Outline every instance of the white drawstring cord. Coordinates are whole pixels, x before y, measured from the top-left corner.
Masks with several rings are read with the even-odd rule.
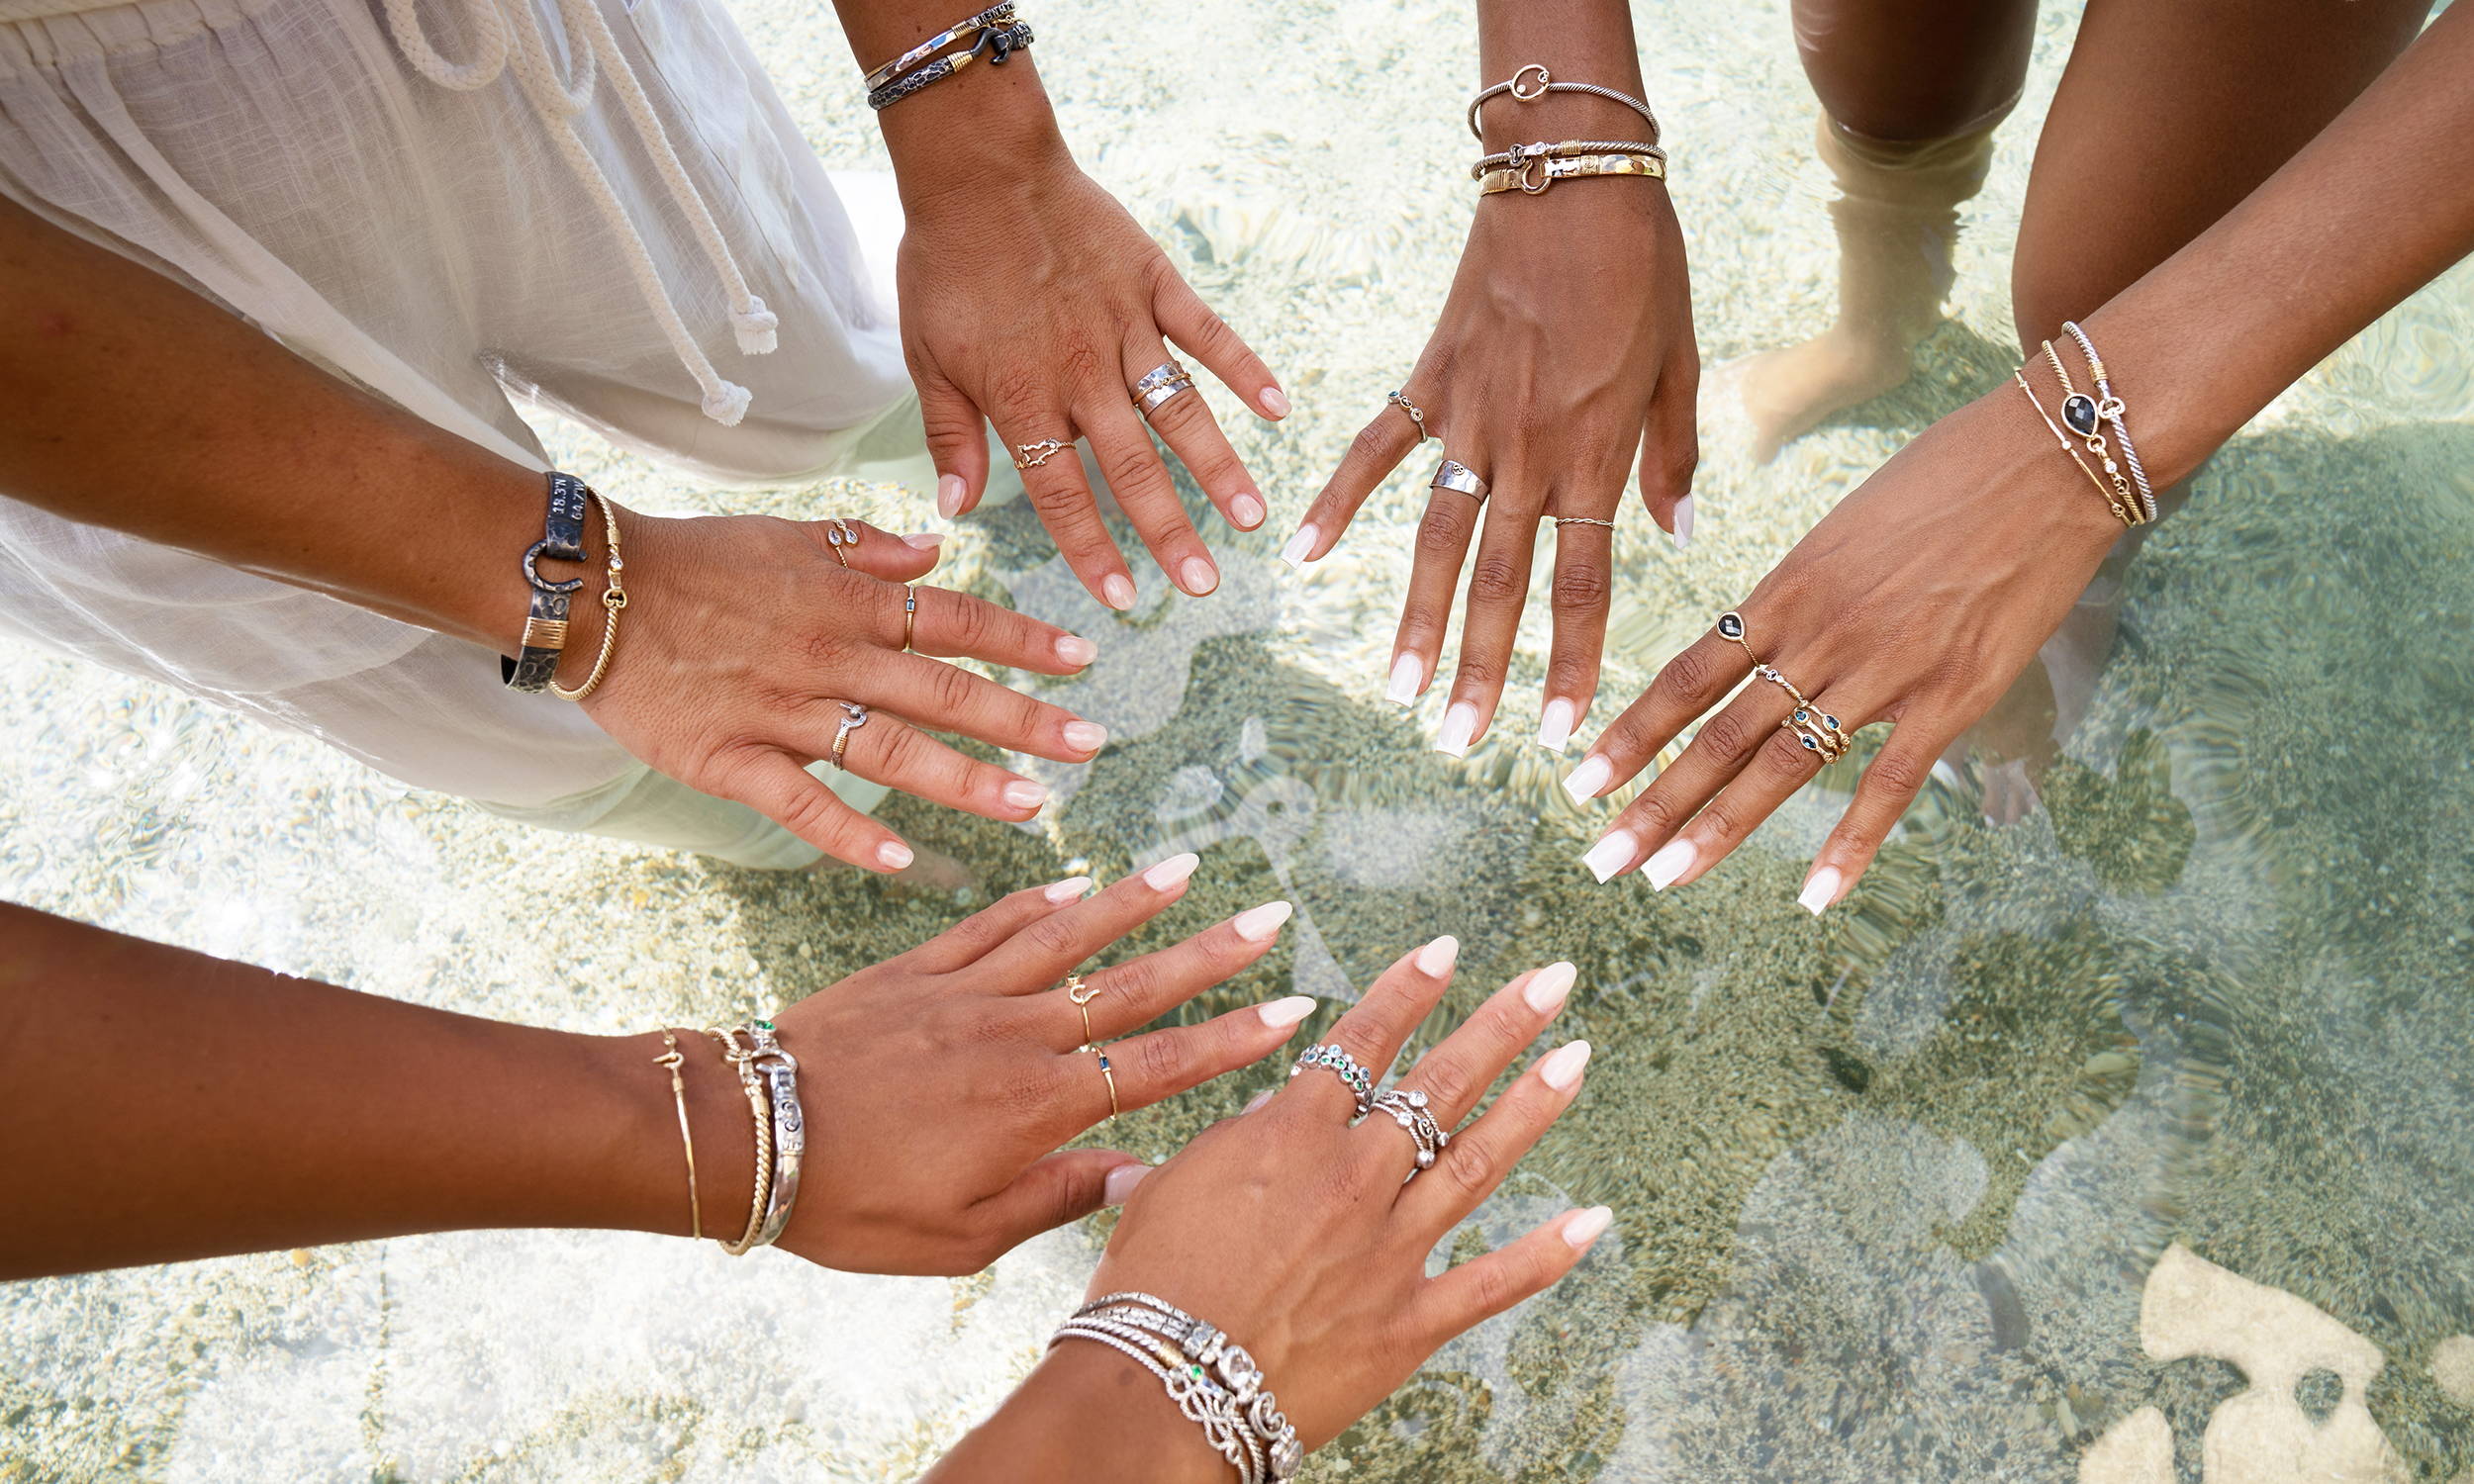
[[[415,71],[442,87],[461,92],[477,90],[512,67],[523,91],[570,168],[619,241],[629,272],[675,353],[702,390],[702,411],[723,426],[740,422],[751,401],[748,389],[723,379],[689,332],[638,230],[572,122],[591,102],[599,70],[606,69],[671,199],[686,217],[728,300],[734,336],[743,354],[762,354],[776,349],[778,320],[749,288],[708,207],[688,176],[639,83],[594,0],[557,0],[577,71],[572,81],[559,77],[539,19],[525,0],[462,0],[478,48],[474,60],[459,64],[443,59],[423,33],[413,0],[383,0],[389,28]]]

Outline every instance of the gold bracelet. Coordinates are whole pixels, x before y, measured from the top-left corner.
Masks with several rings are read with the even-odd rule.
[[[602,512],[608,546],[607,585],[601,601],[607,611],[597,659],[584,684],[571,690],[550,682],[548,688],[553,695],[570,701],[580,701],[592,693],[602,681],[613,654],[621,611],[629,602],[621,584],[623,565],[620,549],[620,535],[612,505],[597,491],[589,491]]]
[[[2071,446],[2067,434],[2053,420],[2034,392],[2022,371],[2014,371],[2014,379],[2046,424],[2052,432],[2065,456],[2088,477],[2100,496],[2104,498],[2115,516],[2127,526],[2138,523],[2135,517],[2098,475]]]
[[[751,1108],[756,1148],[756,1167],[749,1226],[736,1242],[722,1242],[723,1251],[733,1255],[743,1255],[755,1247],[763,1226],[771,1186],[773,1165],[771,1116],[764,1090],[752,1067],[754,1053],[741,1050],[733,1034],[710,1027],[704,1030],[723,1047],[722,1058],[736,1067]]]
[[[1525,159],[1517,168],[1497,168],[1479,176],[1480,197],[1517,190],[1534,195],[1542,194],[1560,179],[1630,176],[1665,179],[1665,161],[1653,156],[1633,154],[1604,154],[1572,156],[1536,156]]]
[[[2042,341],[2042,349],[2054,369],[2063,394],[2064,422],[2071,422],[2074,402],[2084,404],[2089,428],[2080,434],[2086,448],[2100,459],[2121,503],[2133,512],[2132,524],[2141,523],[2145,515],[2129,480],[2114,457],[2111,449],[2095,418],[2096,402],[2078,394],[2060,355],[2050,340]],[[2070,431],[2081,432],[2073,422]]]
[[[685,1156],[690,1199],[692,1240],[701,1240],[703,1236],[701,1224],[701,1202],[691,1127],[686,1104],[681,1069],[684,1059],[671,1028],[663,1027],[660,1032],[666,1048],[665,1053],[652,1062],[668,1070]]]

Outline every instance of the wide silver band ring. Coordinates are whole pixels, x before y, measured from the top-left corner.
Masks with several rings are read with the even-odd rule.
[[[1131,387],[1131,395],[1138,399],[1156,388],[1181,379],[1191,380],[1184,365],[1172,358],[1142,375]]]
[[[1182,374],[1140,393],[1135,402],[1142,416],[1148,420],[1158,408],[1182,394],[1193,389],[1194,383],[1191,376]]]
[[[1430,482],[1430,489],[1449,490],[1472,498],[1482,505],[1490,491],[1487,482],[1466,466],[1449,458],[1442,461]]]

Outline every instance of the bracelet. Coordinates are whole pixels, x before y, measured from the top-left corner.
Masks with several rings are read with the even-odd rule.
[[[1555,82],[1545,64],[1531,63],[1517,70],[1510,80],[1487,87],[1474,97],[1468,109],[1468,123],[1474,137],[1483,138],[1479,123],[1479,111],[1488,100],[1506,93],[1519,102],[1535,101],[1553,92],[1575,92],[1600,97],[1622,104],[1640,115],[1647,123],[1653,144],[1661,138],[1661,128],[1654,112],[1646,102],[1616,90],[1592,84]],[[1539,80],[1534,85],[1524,88],[1523,79],[1533,71]]]
[[[902,53],[893,60],[867,73],[863,80],[863,90],[873,93],[946,46],[975,36],[982,31],[1012,23],[1015,19],[1014,0],[1002,1],[943,31]]]
[[[2114,515],[2127,526],[2139,523],[2135,510],[2127,506],[2104,482],[2072,446],[2068,436],[2046,410],[2027,379],[2023,370],[2014,371],[2014,380],[2055,437],[2066,457],[2087,476],[2101,497],[2105,499]]]
[[[546,687],[552,695],[569,701],[580,701],[592,693],[602,681],[614,651],[620,610],[626,606],[628,600],[621,584],[623,562],[620,551],[620,533],[612,505],[597,492],[587,490],[602,512],[608,550],[606,588],[601,601],[607,611],[599,651],[592,670],[583,685],[572,689],[562,688],[552,679]]]
[[[1027,49],[1035,38],[1028,22],[1016,22],[1010,26],[983,31],[970,49],[938,57],[868,94],[870,108],[880,111],[962,70],[984,52],[992,65],[1001,65],[1017,50]]]
[[[1183,1414],[1202,1428],[1207,1440],[1236,1468],[1241,1484],[1277,1484],[1296,1477],[1305,1453],[1294,1429],[1267,1387],[1260,1366],[1224,1333],[1153,1294],[1129,1291],[1108,1294],[1081,1306],[1051,1340],[1050,1346],[1070,1338],[1105,1344],[1136,1359],[1161,1379]]]
[[[1513,169],[1493,169],[1477,177],[1480,197],[1518,190],[1526,194],[1541,195],[1560,179],[1626,176],[1665,179],[1666,172],[1664,160],[1643,154],[1607,154],[1534,158]]]
[[[702,1240],[701,1205],[691,1128],[686,1103],[681,1069],[684,1060],[675,1035],[669,1027],[663,1027],[660,1032],[666,1048],[665,1054],[652,1060],[668,1071],[685,1155],[690,1199],[692,1239]]]
[[[502,681],[509,689],[527,694],[542,692],[554,675],[567,638],[570,596],[584,585],[581,578],[553,582],[538,575],[537,562],[543,556],[576,563],[585,560],[582,539],[589,488],[575,477],[554,471],[547,474],[547,508],[542,538],[527,548],[522,557],[522,570],[532,597],[517,659],[501,658]]]
[[[2126,420],[2127,405],[2113,392],[2102,360],[2088,335],[2075,322],[2064,322],[2063,329],[2076,341],[2087,360],[2092,380],[2096,383],[2099,399],[2087,407],[2083,413],[2092,427],[2097,417],[2111,422],[2124,460],[2136,485],[2144,520],[2153,521],[2157,513],[2152,490],[2129,434]],[[2072,401],[2066,398],[2062,409],[2064,420],[2077,427]]]
[[[2137,524],[2142,512],[2131,486],[2098,424],[2093,400],[2077,392],[2061,357],[2050,341],[2042,341],[2042,349],[2054,370],[2064,396],[2062,419],[2064,423],[2080,434],[2085,447],[2101,461],[2119,502],[2130,510]]]
[[[754,1181],[749,1221],[743,1235],[734,1242],[722,1242],[724,1252],[740,1256],[757,1246],[767,1208],[773,1169],[771,1118],[764,1092],[752,1066],[753,1054],[741,1050],[733,1034],[710,1027],[704,1032],[721,1044],[723,1059],[735,1067],[751,1109],[756,1150]]]
[[[1479,179],[1488,169],[1515,168],[1534,158],[1571,157],[1596,154],[1638,154],[1665,161],[1668,156],[1659,145],[1623,140],[1567,140],[1554,143],[1540,141],[1519,145],[1481,156],[1472,168],[1471,179]]]
[[[768,1082],[771,1096],[772,1173],[763,1222],[754,1246],[772,1246],[787,1226],[799,1188],[805,1145],[804,1113],[797,1092],[798,1062],[778,1044],[771,1020],[753,1020],[741,1029],[755,1046],[749,1066]]]

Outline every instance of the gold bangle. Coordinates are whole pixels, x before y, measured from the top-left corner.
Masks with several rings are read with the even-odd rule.
[[[2139,523],[2131,512],[2096,473],[2071,446],[2067,435],[2045,409],[2022,371],[2014,371],[2014,379],[2035,410],[2053,434],[2066,457],[2085,474],[2120,521],[2127,526]]]
[[[2127,477],[2117,462],[2096,418],[2097,404],[2094,399],[2083,397],[2072,382],[2062,358],[2050,340],[2042,341],[2042,348],[2053,367],[2063,393],[2063,422],[2070,422],[2074,403],[2083,403],[2090,425],[2089,431],[2080,433],[2084,446],[2101,460],[2119,499],[2132,512],[2131,525],[2144,520],[2144,511]],[[2077,433],[2076,425],[2072,424],[2070,430]]]
[[[1544,194],[1557,180],[1577,178],[1631,176],[1665,179],[1666,171],[1665,161],[1648,155],[1624,154],[1602,154],[1557,157],[1541,156],[1525,159],[1519,167],[1491,169],[1478,177],[1480,197],[1517,190],[1532,195]]]
[[[684,1084],[681,1069],[684,1060],[673,1031],[664,1026],[660,1032],[666,1048],[665,1054],[651,1060],[668,1071],[685,1155],[690,1202],[692,1239],[701,1240],[703,1236],[701,1224],[701,1201],[691,1126],[685,1101]]]
[[[566,700],[579,701],[591,694],[603,680],[613,654],[621,610],[626,607],[628,600],[621,583],[623,562],[620,550],[620,535],[612,505],[597,491],[590,491],[602,512],[608,547],[607,584],[601,601],[606,610],[605,623],[595,664],[583,684],[573,689],[561,688],[553,679],[547,687],[552,694]]]
[[[770,1193],[773,1165],[770,1110],[762,1086],[751,1066],[754,1054],[740,1049],[734,1035],[709,1026],[704,1032],[721,1044],[723,1060],[735,1066],[750,1105],[756,1146],[756,1163],[749,1224],[741,1237],[734,1242],[722,1242],[723,1251],[733,1255],[742,1255],[753,1249],[761,1233]]]

